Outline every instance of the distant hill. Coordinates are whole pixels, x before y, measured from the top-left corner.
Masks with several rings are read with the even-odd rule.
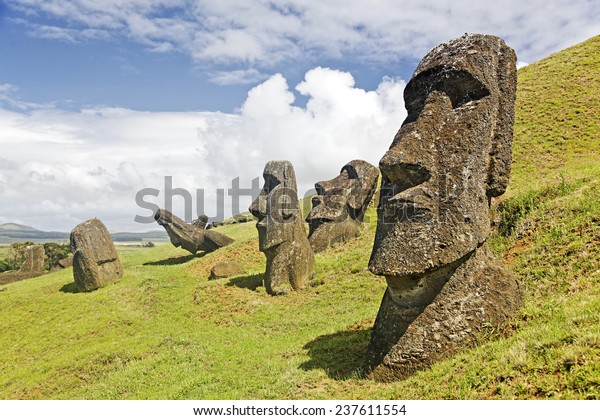
[[[5,223],[0,226],[0,242],[12,243],[22,241],[44,242],[47,241],[68,241],[71,233],[54,231],[44,231],[28,226],[22,225],[15,223]],[[163,241],[169,240],[165,230],[154,230],[146,232],[123,232],[111,233],[112,241],[121,242]]]
[[[32,227],[18,224],[14,223],[5,223],[0,225],[0,231],[11,231],[32,232],[40,232],[40,231]]]

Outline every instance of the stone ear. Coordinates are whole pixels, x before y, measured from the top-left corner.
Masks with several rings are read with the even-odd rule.
[[[349,207],[353,210],[353,214],[356,214],[362,210],[367,206],[369,202],[371,197],[369,195],[370,191],[367,189],[366,190],[360,181],[352,190],[347,202]]]
[[[487,197],[497,197],[504,193],[507,187],[510,174],[512,154],[511,149],[513,130],[517,77],[515,52],[502,41],[498,40],[500,44],[498,53],[497,80],[499,101],[497,119],[492,138],[488,167],[487,192]]]
[[[293,190],[288,190],[288,195],[290,199],[290,203],[286,205],[286,209],[282,209],[282,215],[286,221],[294,221],[298,216],[300,211],[299,208],[299,201],[297,196],[297,192]]]

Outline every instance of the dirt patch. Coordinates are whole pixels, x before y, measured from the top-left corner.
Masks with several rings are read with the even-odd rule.
[[[252,267],[265,266],[265,259],[264,254],[259,251],[257,241],[253,240],[238,245],[233,247],[227,247],[217,253],[210,253],[194,261],[189,265],[188,270],[196,277],[200,279],[209,279],[211,268],[216,264],[229,260],[238,262],[246,270]]]

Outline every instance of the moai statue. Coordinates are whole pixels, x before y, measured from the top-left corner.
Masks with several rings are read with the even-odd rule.
[[[70,242],[73,253],[73,272],[75,283],[80,291],[85,292],[95,290],[117,281],[123,274],[123,267],[119,259],[115,246],[105,225],[99,220],[94,218],[78,225],[71,231]]]
[[[475,343],[483,325],[498,325],[506,320],[522,305],[522,292],[515,278],[491,253],[486,243],[490,230],[489,209],[491,198],[501,195],[507,187],[510,170],[516,79],[515,53],[499,37],[483,35],[466,35],[434,48],[420,63],[405,89],[404,97],[408,115],[395,137],[389,150],[380,161],[382,180],[376,235],[369,266],[371,272],[385,277],[388,285],[373,329],[367,357],[367,367],[372,377],[383,381],[403,378]]]
[[[315,184],[317,194],[312,200],[313,207],[306,219],[309,225],[309,242],[314,252],[320,252],[324,250],[331,244],[339,242],[344,242],[358,235],[358,230],[363,220],[365,212],[377,187],[379,172],[376,167],[363,160],[353,160],[343,167],[339,176],[328,181],[322,181]]]
[[[29,273],[44,273],[44,265],[45,251],[43,245],[31,245],[26,247],[25,252],[25,260],[22,265],[19,271]]]
[[[259,238],[259,248],[266,256],[265,286],[268,293],[274,295],[287,293],[289,289],[298,290],[302,288],[305,282],[314,273],[314,255],[307,238],[299,206],[295,174],[292,165],[289,161],[271,161],[266,164],[263,174],[264,185],[259,195],[252,204],[249,209],[253,216],[258,219],[257,226]]]
[[[229,245],[235,241],[227,236],[213,230],[205,230],[208,218],[203,215],[196,220],[189,224],[168,211],[160,208],[155,215],[155,219],[158,224],[165,228],[172,244],[176,247],[181,247],[194,255],[199,251],[211,252],[222,247]]]

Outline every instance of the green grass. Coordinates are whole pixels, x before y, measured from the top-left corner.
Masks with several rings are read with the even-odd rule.
[[[489,240],[493,250],[520,279],[525,290],[525,304],[512,323],[481,337],[481,344],[398,383],[382,384],[362,377],[361,370],[371,330],[386,283],[366,270],[375,231],[375,210],[370,208],[368,218],[374,222],[364,227],[360,237],[316,255],[317,273],[303,292],[277,297],[270,297],[262,286],[265,258],[258,250],[254,223],[223,226],[219,231],[235,238],[236,244],[210,254],[194,256],[166,244],[152,248],[118,248],[127,273],[120,282],[90,293],[75,293],[71,269],[8,285],[0,294],[0,398],[51,399],[129,398],[134,399],[282,399],[331,398],[341,399],[542,398],[598,399],[600,395],[600,283],[599,275],[600,213],[600,162],[597,139],[588,119],[600,116],[597,101],[586,102],[579,114],[567,112],[582,98],[559,86],[570,86],[585,75],[597,98],[599,37],[520,70],[514,149],[514,173],[507,193],[496,205],[493,218],[498,229]],[[226,258],[240,262],[247,272],[236,278],[207,281],[211,266]],[[581,131],[557,127],[565,122],[546,116],[562,113],[577,124]],[[595,63],[592,70],[580,71],[587,61]],[[557,141],[553,133],[564,133],[566,140]],[[545,102],[557,108],[547,112]]]

